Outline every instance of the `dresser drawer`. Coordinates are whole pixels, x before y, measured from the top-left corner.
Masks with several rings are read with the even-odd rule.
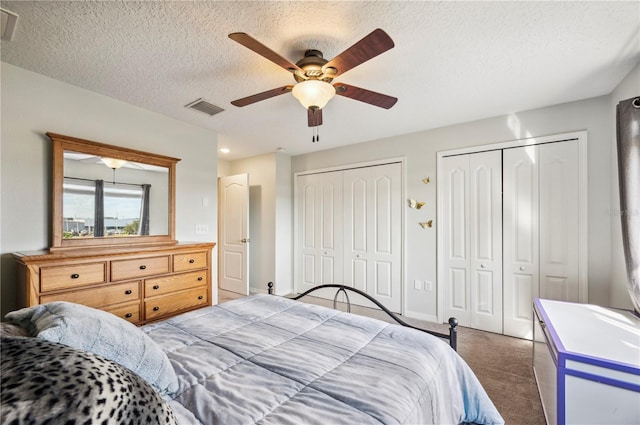
[[[133,279],[141,277],[160,274],[164,274],[170,272],[170,255],[165,256],[149,257],[124,260],[119,260],[111,261],[111,280],[116,281],[128,279]]]
[[[177,291],[205,285],[207,284],[207,270],[202,270],[200,271],[177,274],[155,278],[145,279],[145,298],[161,295]]]
[[[135,324],[140,321],[140,301],[104,307],[102,309],[130,322]]]
[[[131,282],[80,290],[56,294],[44,295],[40,297],[40,302],[45,303],[55,301],[66,301],[85,305],[96,308],[108,305],[136,300],[140,300],[140,281]]]
[[[207,268],[208,263],[207,260],[207,251],[202,251],[200,252],[196,252],[181,254],[175,254],[173,257],[173,270],[174,272]]]
[[[173,315],[185,310],[208,305],[207,286],[187,290],[153,298],[145,299],[145,320],[152,320],[160,318],[164,316]]]
[[[68,265],[56,267],[43,267],[40,271],[40,291],[44,292],[78,287],[90,284],[97,284],[106,282],[106,262]]]

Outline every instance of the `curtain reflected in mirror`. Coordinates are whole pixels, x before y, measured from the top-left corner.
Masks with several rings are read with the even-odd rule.
[[[623,245],[627,275],[627,286],[635,311],[640,315],[640,96],[620,102],[617,106],[617,141],[621,223]]]

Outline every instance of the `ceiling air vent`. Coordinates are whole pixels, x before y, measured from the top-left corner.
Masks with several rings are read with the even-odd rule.
[[[18,15],[0,7],[1,27],[1,32],[0,37],[2,40],[11,41],[14,33],[18,18]]]
[[[184,106],[185,107],[196,110],[200,112],[204,113],[210,116],[213,116],[225,110],[201,98]]]

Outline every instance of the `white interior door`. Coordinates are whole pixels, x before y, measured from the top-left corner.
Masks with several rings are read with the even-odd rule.
[[[402,228],[401,174],[402,170],[400,162],[384,165],[352,169],[343,171],[344,211],[344,249],[345,253],[344,284],[361,290],[372,296],[392,311],[401,313],[402,301],[401,240]]]
[[[249,240],[249,174],[241,174],[233,176],[223,177],[218,179],[219,209],[219,285],[221,289],[247,295],[249,294],[248,246]]]
[[[444,157],[441,163],[443,170],[438,174],[442,177],[438,187],[442,194],[442,233],[443,242],[442,263],[443,269],[440,274],[442,278],[441,287],[443,291],[443,305],[444,317],[456,317],[461,326],[471,326],[471,312],[470,303],[471,295],[470,286],[469,267],[470,249],[468,224],[469,226],[469,159],[467,155]]]
[[[296,231],[297,245],[300,251],[300,256],[296,266],[296,283],[298,292],[305,291],[321,284],[342,283],[343,279],[342,182],[342,172],[337,172],[323,173],[298,176],[296,194],[298,225]]]
[[[538,218],[539,206],[538,145],[503,150],[503,183],[504,253],[503,257],[504,265],[504,334],[512,336],[532,339],[533,299],[539,296],[539,241]]]
[[[577,140],[539,145],[539,179],[540,279],[539,297],[543,298],[563,301],[580,302],[579,273],[579,243],[580,239],[579,220],[580,215],[578,153],[579,146]]]
[[[471,327],[498,333],[503,332],[502,253],[502,151],[489,151],[469,155],[469,203],[470,287]]]
[[[443,206],[443,260],[444,272],[440,274],[443,278],[444,306],[445,317],[455,316],[461,325],[494,332],[502,333],[502,228],[501,199],[502,181],[501,170],[502,166],[500,150],[479,153],[447,157],[442,160],[443,169],[441,186]]]

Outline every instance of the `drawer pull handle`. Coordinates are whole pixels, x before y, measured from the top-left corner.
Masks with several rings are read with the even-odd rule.
[[[145,270],[146,269],[146,265],[142,265],[138,268],[140,268],[140,270]]]
[[[128,289],[129,290],[125,290],[125,294],[128,295],[132,294],[132,290]]]
[[[203,279],[202,275],[201,277],[200,275],[197,279],[198,281],[202,281]]]
[[[160,308],[157,306],[156,305],[153,309],[153,311],[159,311]]]
[[[189,263],[191,264],[195,263],[195,260],[193,259],[189,259]]]
[[[70,276],[72,280],[73,279],[77,279],[79,278],[79,274],[75,273]]]
[[[199,298],[197,299],[202,300],[203,298],[203,296],[201,295],[197,297]]]
[[[125,317],[127,318],[131,318],[132,317],[132,313],[126,313]]]
[[[154,285],[153,288],[155,290],[159,289],[159,285]]]

